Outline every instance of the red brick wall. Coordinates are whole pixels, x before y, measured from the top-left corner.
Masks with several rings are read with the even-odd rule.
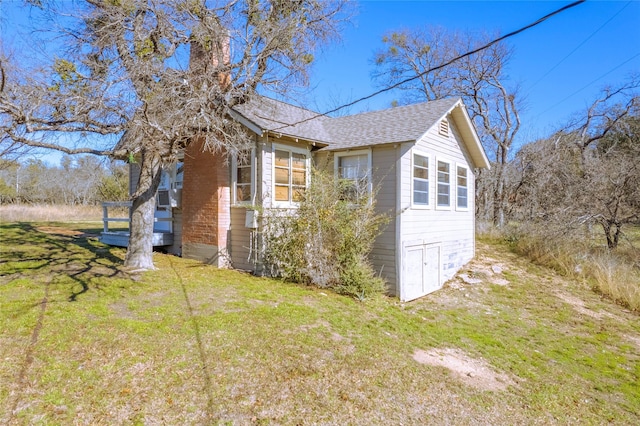
[[[230,227],[230,175],[228,162],[225,162],[225,155],[220,153],[214,154],[202,150],[203,145],[199,142],[191,144],[186,150],[184,158],[184,175],[182,195],[183,217],[183,228],[182,243],[197,243],[211,245],[221,248],[227,248],[227,233]]]

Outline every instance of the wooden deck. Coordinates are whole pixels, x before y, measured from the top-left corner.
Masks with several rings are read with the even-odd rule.
[[[109,222],[126,223],[127,228],[129,227],[130,217],[109,217],[109,208],[128,208],[130,214],[131,202],[103,202],[103,231],[100,237],[100,241],[111,246],[128,247],[130,232],[127,230],[109,230]],[[154,231],[153,238],[153,247],[169,246],[173,244],[174,237],[173,232],[167,231]],[[170,218],[164,219],[156,218],[155,220],[159,222],[173,220]]]
[[[109,231],[105,232],[101,232],[100,241],[111,246],[127,247],[129,242],[130,233],[125,231]],[[155,247],[168,246],[173,244],[173,233],[167,232],[154,232],[153,237],[153,246]]]

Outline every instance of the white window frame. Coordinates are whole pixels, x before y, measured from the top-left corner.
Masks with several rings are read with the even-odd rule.
[[[466,165],[456,164],[456,186],[455,184],[456,190],[456,210],[463,211],[468,211],[469,209],[470,192],[469,187],[470,180],[469,178],[470,174],[470,170]],[[465,170],[466,174],[466,184],[465,188],[467,193],[466,196],[466,206],[459,206],[459,192],[461,187],[458,183],[459,173],[459,169]]]
[[[432,171],[434,167],[432,159],[432,155],[418,150],[412,150],[411,155],[411,167],[410,171],[411,189],[411,207],[415,209],[432,209],[432,204],[431,200],[432,198],[432,178],[433,174]],[[414,174],[415,160],[415,155],[427,158],[428,165],[427,174],[427,204],[419,204],[415,202],[414,191],[415,180],[416,178]]]
[[[256,184],[256,163],[255,148],[251,148],[249,155],[250,155],[250,171],[251,175],[250,190],[250,200],[238,200],[237,196],[238,170],[238,166],[237,155],[233,155],[231,160],[232,176],[232,205],[237,206],[242,206],[253,205],[254,201]]]
[[[435,184],[435,204],[437,210],[451,210],[453,205],[452,200],[454,193],[452,183],[452,170],[455,170],[453,162],[447,160],[441,159],[436,159],[435,164],[435,177],[436,175]],[[448,193],[449,201],[447,205],[442,205],[439,203],[440,187],[441,183],[439,179],[440,175],[439,164],[443,163],[448,165],[448,189]]]
[[[278,201],[275,199],[276,189],[276,161],[275,159],[276,151],[286,151],[292,154],[293,153],[305,155],[305,188],[308,188],[310,181],[310,153],[309,149],[274,143],[272,144],[271,179],[271,186],[272,194],[271,199],[273,207],[298,207],[299,202],[293,200],[292,173],[289,173],[289,181],[288,185],[290,189],[289,201]],[[291,155],[289,157],[289,170],[291,170]]]
[[[334,154],[334,175],[336,178],[340,178],[340,159],[347,157],[365,155],[367,156],[367,174],[366,178],[367,180],[366,184],[367,194],[370,196],[372,192],[372,153],[371,149],[361,149],[357,150],[353,150],[336,152]]]

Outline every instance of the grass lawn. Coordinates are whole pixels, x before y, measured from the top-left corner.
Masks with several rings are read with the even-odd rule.
[[[32,223],[0,223],[0,424],[126,424],[364,424],[640,424],[640,318],[584,287],[515,256],[504,246],[479,241],[477,259],[462,271],[481,282],[470,286],[456,279],[442,290],[410,304],[383,297],[362,303],[330,292],[224,270],[168,255],[154,254],[157,270],[130,277],[120,268],[124,250],[105,246],[84,231],[96,224]]]

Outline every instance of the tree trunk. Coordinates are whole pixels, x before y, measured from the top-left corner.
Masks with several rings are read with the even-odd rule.
[[[124,262],[124,266],[131,269],[154,269],[153,258],[153,236],[155,205],[155,196],[160,182],[162,166],[161,157],[156,153],[143,151],[140,166],[140,176],[137,188],[132,197],[132,207],[130,225],[130,236],[127,253]]]
[[[619,240],[620,230],[621,230],[619,225],[615,223],[611,223],[607,221],[602,221],[601,224],[603,228],[607,241],[607,245],[610,250],[616,249],[618,245]]]
[[[500,164],[496,164],[496,174],[494,191],[493,196],[493,223],[496,227],[500,228],[504,227],[505,223],[504,200],[505,196],[504,183],[504,163]]]

